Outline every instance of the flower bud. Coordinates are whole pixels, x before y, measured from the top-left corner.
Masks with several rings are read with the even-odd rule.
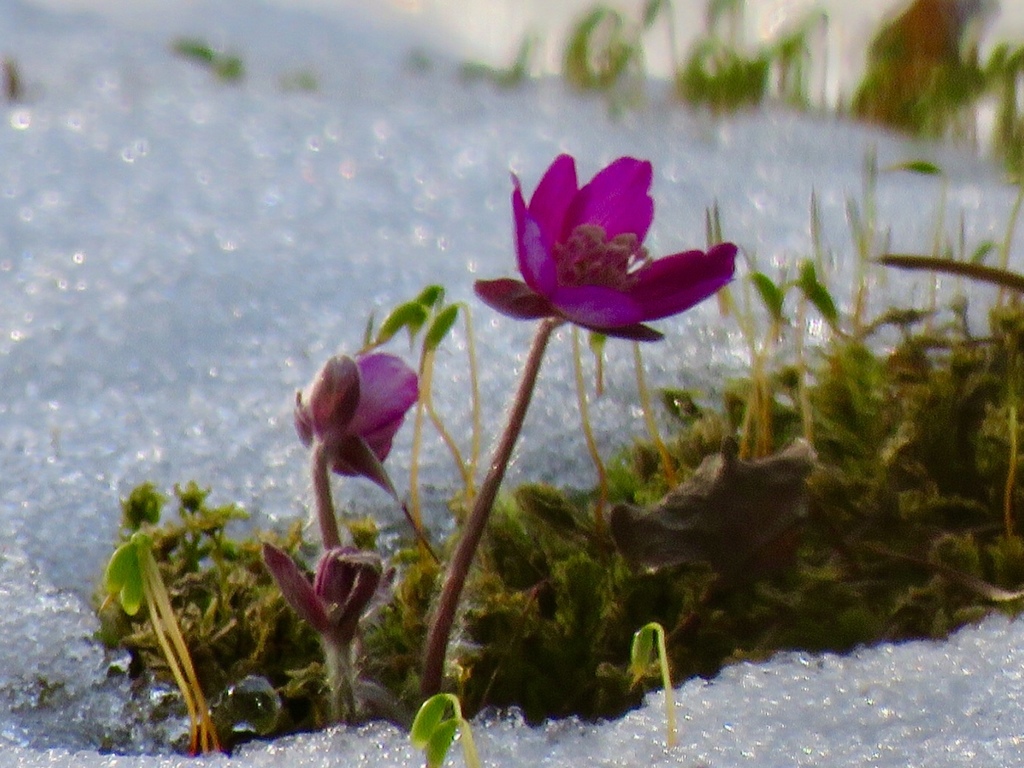
[[[353,640],[360,620],[375,597],[382,580],[383,568],[382,560],[376,553],[347,547],[340,547],[326,551],[318,564],[314,580],[313,591],[325,609],[330,629],[327,634],[332,641],[345,645]]]

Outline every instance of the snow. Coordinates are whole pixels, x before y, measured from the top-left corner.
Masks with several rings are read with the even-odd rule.
[[[407,21],[227,0],[200,0],[144,26],[93,13],[0,0],[0,54],[15,58],[29,89],[26,102],[0,106],[0,390],[0,637],[0,760],[5,765],[172,766],[193,764],[177,756],[152,756],[165,734],[128,714],[129,685],[107,668],[124,664],[93,642],[92,592],[116,534],[119,498],[144,479],[165,487],[192,479],[214,487],[215,500],[237,500],[265,527],[308,514],[304,453],[290,422],[291,398],[330,353],[357,349],[368,312],[380,314],[432,282],[443,282],[451,299],[471,301],[480,347],[486,424],[498,424],[529,338],[530,327],[497,318],[471,298],[473,278],[512,274],[509,170],[531,188],[557,152],[573,152],[585,177],[622,153],[654,161],[656,218],[649,244],[655,254],[702,246],[704,207],[719,201],[726,233],[769,272],[809,253],[809,195],[819,196],[837,293],[849,290],[853,250],[845,218],[847,198],[861,199],[863,157],[875,147],[881,166],[926,156],[946,169],[946,222],[965,216],[969,244],[1001,238],[1014,195],[996,168],[957,149],[910,143],[862,127],[775,112],[717,121],[667,105],[653,87],[648,109],[613,120],[600,100],[570,96],[554,81],[510,91],[459,81],[455,61]],[[690,681],[678,693],[682,744],[665,751],[661,699],[618,721],[595,726],[566,721],[531,730],[510,716],[475,724],[486,765],[903,765],[1020,764],[1021,624],[995,617],[942,643],[911,643],[865,650],[847,657],[786,655],[763,664],[731,666],[713,681]],[[563,332],[550,348],[510,480],[537,479],[584,487],[593,481],[575,418],[568,339]],[[713,392],[746,362],[741,341],[712,302],[660,326],[668,339],[644,349],[652,384],[685,384]],[[240,758],[204,761],[258,766],[405,765],[419,761],[402,733],[376,724],[247,746]],[[879,180],[878,210],[896,251],[929,248],[943,193],[937,178],[885,172]],[[641,433],[627,346],[608,345],[608,395],[593,408],[606,455]],[[250,73],[243,85],[227,86],[167,51],[172,38],[196,35],[242,55]],[[438,403],[460,441],[468,439],[463,338],[459,334],[439,358]],[[443,501],[457,479],[444,451],[434,442],[423,468],[432,524],[444,526]],[[401,530],[401,518],[370,484],[351,481],[338,486],[344,503]],[[923,298],[924,282],[895,276],[876,288],[876,300]],[[284,92],[279,78],[303,70],[314,71],[321,86],[316,93]],[[401,488],[409,465],[407,429],[388,464]],[[425,49],[429,67],[413,66],[409,51]]]

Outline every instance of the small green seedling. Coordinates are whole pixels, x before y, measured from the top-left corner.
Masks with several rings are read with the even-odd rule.
[[[154,555],[152,537],[140,530],[136,530],[127,541],[116,549],[106,569],[105,584],[109,597],[118,599],[125,613],[133,617],[145,604],[155,635],[184,700],[190,719],[190,754],[204,754],[221,749],[215,727],[187,647],[182,635]]]
[[[472,736],[469,722],[463,718],[459,699],[453,694],[442,693],[433,696],[423,703],[413,723],[410,734],[410,739],[414,747],[424,751],[428,768],[439,768],[444,761],[457,731],[460,735],[467,768],[480,768],[480,763]]]
[[[430,284],[415,298],[397,306],[388,314],[375,333],[372,316],[365,327],[364,349],[376,348],[388,342],[402,331],[407,332],[411,348],[415,346],[418,335],[423,331],[419,370],[419,399],[414,420],[412,459],[410,469],[410,498],[408,515],[413,526],[422,539],[422,517],[419,490],[419,468],[422,449],[424,419],[428,417],[452,456],[463,482],[463,505],[470,505],[475,494],[475,477],[482,431],[474,336],[469,307],[463,303],[446,304],[444,287]],[[465,325],[466,347],[469,374],[471,419],[473,426],[468,459],[463,453],[435,407],[433,396],[433,375],[437,350],[452,330],[461,315]]]
[[[655,640],[657,644],[657,653],[665,699],[667,734],[666,742],[668,747],[673,747],[677,742],[677,732],[674,701],[668,663],[664,628],[658,622],[650,622],[641,628],[634,634],[630,658],[630,670],[635,685],[647,674],[652,664],[655,651]]]

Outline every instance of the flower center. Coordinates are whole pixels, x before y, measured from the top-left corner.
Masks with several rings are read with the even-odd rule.
[[[555,244],[554,251],[558,283],[567,286],[597,285],[625,291],[635,283],[634,272],[649,262],[650,258],[646,249],[642,247],[634,233],[622,233],[608,240],[604,229],[598,225],[583,224],[576,227],[565,242]]]

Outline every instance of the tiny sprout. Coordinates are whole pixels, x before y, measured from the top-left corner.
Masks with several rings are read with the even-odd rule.
[[[135,537],[116,549],[109,562],[105,574],[105,585],[108,594],[117,598],[126,614],[133,616],[137,614],[144,600],[144,584]]]
[[[672,747],[677,743],[677,729],[671,679],[669,671],[664,628],[658,622],[651,622],[642,627],[634,634],[630,658],[630,671],[635,685],[646,675],[653,662],[655,650],[655,641],[657,641],[657,655],[660,666],[665,702],[667,730],[667,746]]]
[[[986,240],[979,245],[970,256],[969,262],[973,264],[983,264],[985,260],[989,255],[997,250],[997,246],[995,242],[991,240]]]
[[[798,281],[798,286],[808,301],[816,308],[832,329],[837,329],[839,321],[839,313],[833,298],[824,284],[820,282],[817,276],[814,264],[811,260],[807,260],[802,264]]]
[[[751,279],[765,307],[768,311],[774,323],[781,325],[784,320],[783,310],[784,296],[784,291],[762,272],[756,272],[751,275]]]
[[[580,90],[606,90],[614,86],[633,64],[641,64],[639,42],[630,38],[625,20],[619,12],[606,6],[597,6],[578,21],[571,33],[564,53],[563,68],[566,78],[572,86]]]
[[[416,301],[427,308],[433,308],[442,304],[445,293],[443,286],[434,284],[428,286],[416,297]]]
[[[441,309],[431,323],[424,338],[424,349],[430,351],[436,350],[452,328],[458,318],[459,304],[450,304]]]
[[[129,540],[117,548],[108,564],[105,574],[105,586],[110,597],[118,599],[125,613],[134,617],[145,603],[151,624],[161,649],[185,703],[190,718],[190,754],[207,753],[221,749],[216,730],[186,644],[180,630],[168,593],[152,551],[153,539],[146,533],[137,530]]]
[[[412,344],[416,336],[429,317],[429,308],[417,300],[413,300],[402,304],[393,309],[382,323],[373,342],[373,346],[381,346],[392,338],[403,329],[408,331],[410,342]]]
[[[459,700],[454,694],[442,693],[433,696],[425,701],[418,712],[410,730],[410,739],[414,747],[424,751],[428,768],[437,768],[442,765],[454,739],[457,730],[460,734],[467,768],[480,768],[480,762],[473,739],[469,722],[463,718]],[[452,714],[447,717],[450,707]]]

